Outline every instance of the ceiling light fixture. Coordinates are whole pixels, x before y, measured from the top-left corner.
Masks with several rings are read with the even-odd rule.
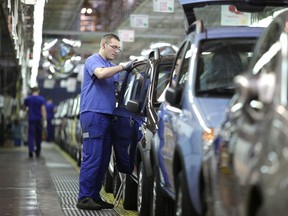
[[[86,15],[91,15],[93,13],[93,9],[91,3],[87,0],[85,0],[83,4],[83,6],[81,10],[81,14],[85,15],[88,16]]]
[[[37,2],[37,0],[21,0],[22,3],[28,5],[35,5]]]
[[[43,26],[44,12],[45,0],[38,0],[34,7],[34,16],[33,35],[34,42],[33,49],[33,54],[31,74],[30,83],[30,87],[34,87],[38,85],[37,80],[39,63],[40,61],[41,52],[42,40],[42,30]]]

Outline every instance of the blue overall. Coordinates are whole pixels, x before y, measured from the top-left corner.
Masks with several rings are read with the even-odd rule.
[[[40,120],[36,120],[38,121],[29,121],[28,130],[28,145],[29,151],[30,153],[34,152],[35,149],[37,155],[38,154],[41,152],[42,131],[42,121]],[[35,143],[36,145],[36,151],[35,148]]]
[[[41,107],[46,105],[45,104],[45,100],[43,96],[37,95],[37,96],[32,95],[27,97],[24,101],[24,105],[29,108],[28,109],[28,145],[29,153],[35,152],[34,151],[35,145],[36,143],[36,154],[40,155],[39,154],[41,151],[42,131],[42,118]]]
[[[102,185],[102,181],[109,164],[111,152],[111,129],[112,115],[107,114],[103,114],[91,112],[86,112],[80,115],[81,126],[83,133],[83,160],[81,164],[81,169],[79,181],[79,200],[80,200],[86,197],[91,197],[95,200],[100,200],[100,196],[99,193],[101,189]]]
[[[54,115],[55,105],[52,103],[48,103],[47,101],[46,105],[47,119],[47,134],[46,141],[54,141],[54,125],[52,123],[52,119],[53,121]]]
[[[120,79],[119,74],[109,78],[99,80],[92,72],[97,68],[101,68],[115,66],[112,63],[104,59],[99,54],[95,54],[87,58],[84,67],[83,80],[80,98],[80,119],[82,131],[83,141],[82,145],[83,149],[81,166],[79,180],[79,188],[78,201],[80,201],[86,197],[90,197],[97,201],[101,199],[100,192],[104,175],[108,168],[111,152],[111,127],[113,116],[112,115],[116,105],[116,100],[115,95],[116,87],[114,83],[116,79]]]

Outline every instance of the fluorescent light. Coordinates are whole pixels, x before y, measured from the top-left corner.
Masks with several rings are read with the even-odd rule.
[[[38,86],[37,81],[38,71],[41,53],[42,39],[42,30],[43,24],[44,12],[45,0],[38,0],[34,7],[34,20],[33,31],[34,29],[33,36],[34,41],[33,52],[33,59],[31,73],[30,86],[33,87]]]

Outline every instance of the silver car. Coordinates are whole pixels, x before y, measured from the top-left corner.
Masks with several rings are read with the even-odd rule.
[[[226,119],[223,123],[214,141],[215,157],[217,164],[215,183],[213,188],[214,196],[213,205],[215,210],[219,215],[236,216],[260,216],[287,215],[288,209],[288,195],[287,191],[288,185],[288,105],[288,78],[287,74],[288,70],[288,10],[277,16],[264,31],[258,41],[247,72],[243,75],[238,76],[235,80],[239,87],[237,92],[234,96],[227,111]]]

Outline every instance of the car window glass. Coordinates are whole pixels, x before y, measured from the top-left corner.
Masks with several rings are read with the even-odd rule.
[[[61,114],[61,117],[65,117],[67,113],[68,105],[67,100],[65,100]]]
[[[279,60],[281,56],[281,48],[286,46],[280,43],[280,39],[283,32],[283,27],[285,30],[285,23],[273,22],[267,30],[259,40],[257,46],[255,50],[255,56],[251,64],[252,69],[252,73],[257,75],[267,74],[271,75],[276,73],[277,71],[281,71],[281,64],[279,64]],[[272,99],[276,91],[282,91],[277,93],[277,95],[281,95],[281,104],[285,105],[287,102],[287,89],[276,89],[277,85],[273,85],[273,80],[270,80],[268,86],[270,87],[269,93]],[[267,98],[267,94],[265,98],[259,88],[259,96],[258,100],[265,102]],[[266,85],[265,83],[260,82],[259,86]],[[278,85],[279,87],[283,88],[287,85]],[[269,98],[267,101],[272,102]],[[287,71],[284,72],[287,73]]]
[[[141,64],[133,69],[132,72],[129,73],[126,86],[125,85],[124,93],[123,104],[126,105],[129,100],[142,101],[143,101],[145,96],[145,91],[146,93],[149,84],[149,80],[147,76],[147,64]]]
[[[237,14],[241,14],[245,18],[241,18],[241,22],[233,22],[237,25],[253,26],[257,26],[260,21],[266,18],[270,20],[271,19],[275,18],[278,12],[284,9],[286,9],[285,6],[266,6],[260,11],[251,11],[245,10],[241,10],[240,5],[231,3],[231,1],[227,1],[226,6],[223,0],[223,4],[219,5],[211,4],[202,5],[201,7],[195,7],[193,11],[193,16],[194,15],[196,20],[202,20],[206,28],[216,27],[223,26],[231,25],[231,20],[223,17],[227,16],[228,12]],[[209,16],[206,15],[209,14]]]
[[[170,79],[169,79],[171,72],[172,68],[172,64],[165,64],[163,65],[159,65],[158,70],[158,75],[155,81],[157,85],[156,86],[156,92],[154,101],[163,102],[162,96],[161,99],[160,97],[162,95],[163,95],[164,90],[166,89],[169,83]]]
[[[189,65],[191,57],[192,52],[192,48],[190,44],[187,46],[191,49],[188,49],[185,53],[183,61],[181,66],[179,70],[179,75],[178,84],[180,87],[184,87],[185,84],[187,80],[188,76]]]
[[[282,29],[278,22],[273,24],[275,25],[271,25],[273,32],[268,32],[264,38],[262,42],[266,44],[261,47],[267,49],[265,53],[263,49],[263,54],[259,58],[253,68],[252,72],[260,77],[258,82],[258,86],[259,100],[262,102],[271,102],[276,89],[272,77],[269,75],[275,75],[276,71],[281,71],[281,64],[279,64],[279,60],[281,57],[281,48],[285,47],[281,42],[281,37]],[[269,80],[260,79],[268,73]],[[283,100],[281,96],[282,101],[280,102],[286,104],[287,102],[287,98]],[[287,95],[287,90],[285,89],[282,95]],[[268,93],[266,93],[269,86],[269,93],[270,97],[267,97]],[[265,86],[266,90],[262,90],[261,86]],[[279,85],[281,88],[287,85]],[[277,95],[281,95],[280,91]],[[273,39],[271,42],[271,37]],[[286,43],[286,38],[284,40]],[[287,72],[285,70],[285,75]],[[263,92],[266,92],[264,95]],[[286,33],[285,36],[287,38]]]
[[[235,89],[235,85],[234,80],[235,76],[241,74],[247,66],[250,60],[255,43],[256,39],[248,38],[241,38],[237,39],[224,39],[211,40],[203,41],[200,46],[197,63],[197,73],[195,87],[198,94],[210,92],[211,94],[216,93],[218,94],[220,89]]]
[[[243,66],[242,61],[239,54],[236,50],[233,50],[231,46],[224,46],[212,52],[207,55],[203,55],[203,59],[205,63],[204,68],[204,72],[200,78],[201,80],[201,89],[211,89],[217,87],[224,87],[232,83],[235,76],[239,74],[243,71]]]
[[[187,79],[188,69],[189,64],[191,56],[191,43],[189,42],[187,42],[185,46],[183,44],[183,46],[179,53],[177,57],[173,71],[172,77],[172,81],[171,85],[175,87],[178,86],[179,86],[183,87]]]
[[[279,39],[283,29],[276,21],[269,26],[269,31],[268,29],[264,32],[262,37],[259,40],[255,49],[255,55],[254,55],[252,60],[251,61],[252,72],[255,74],[259,72],[259,68],[263,68],[262,67],[258,65],[263,65],[265,64],[264,61],[267,61],[267,59],[265,60],[263,57],[265,53],[267,53],[274,43],[275,44]]]

